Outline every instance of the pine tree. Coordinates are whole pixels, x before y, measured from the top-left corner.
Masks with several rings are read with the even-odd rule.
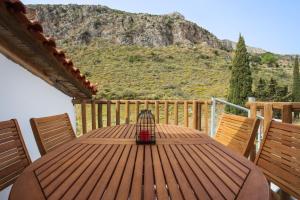
[[[286,85],[282,86],[278,86],[276,89],[276,97],[275,101],[282,102],[287,101],[288,90],[288,86]]]
[[[266,94],[266,80],[262,79],[261,77],[258,82],[257,86],[255,90],[255,94],[256,98],[262,101],[266,99],[267,95]]]
[[[275,100],[276,98],[276,90],[278,86],[277,81],[271,77],[271,78],[268,85],[267,95],[269,100]]]
[[[292,94],[292,98],[293,102],[300,102],[300,80],[299,69],[299,65],[298,56],[296,56],[293,70],[293,81]],[[299,112],[295,112],[295,117],[298,118],[299,118]]]
[[[247,99],[252,93],[252,80],[250,67],[249,62],[249,55],[248,55],[244,39],[240,34],[239,39],[239,40],[236,47],[234,58],[232,64],[231,75],[229,91],[228,97],[228,101],[234,104],[244,106]],[[226,107],[226,110],[232,113],[237,114],[241,112],[236,109],[231,107]]]

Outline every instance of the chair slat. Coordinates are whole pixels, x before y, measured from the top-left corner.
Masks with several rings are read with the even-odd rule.
[[[259,125],[259,119],[256,119],[239,116],[235,115],[227,114],[223,114],[216,134],[215,139],[219,142],[235,151],[247,157],[249,156],[251,148],[253,147],[254,141]]]
[[[31,126],[37,143],[38,147],[40,151],[41,155],[45,155],[48,152],[75,138],[75,134],[72,127],[69,117],[67,113],[59,115],[58,115],[39,118],[34,118],[30,119]]]
[[[16,179],[31,162],[30,158],[28,153],[18,124],[16,119],[10,119],[12,120],[4,121],[0,122],[0,190],[1,190],[10,185],[14,183]]]
[[[278,186],[283,190],[298,199],[300,199],[300,142],[299,138],[300,134],[300,126],[271,121],[265,133],[261,148],[255,162],[259,167],[261,167],[268,180],[272,182]]]

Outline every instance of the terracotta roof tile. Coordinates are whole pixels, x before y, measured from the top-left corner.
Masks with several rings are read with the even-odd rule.
[[[25,14],[26,13],[26,9],[24,5],[21,1],[17,0],[3,0],[6,2],[7,8],[8,9],[10,9],[16,12],[21,12]]]
[[[89,89],[92,93],[92,94],[96,94],[97,90],[97,86],[88,81],[84,75],[80,74],[80,70],[73,66],[73,63],[71,59],[66,58],[65,52],[63,50],[56,48],[56,44],[55,40],[51,37],[46,37],[43,33],[43,29],[41,25],[38,21],[32,21],[27,18],[25,14],[26,14],[26,8],[22,2],[18,0],[0,0],[0,3],[4,2],[8,11],[16,17],[20,24],[26,28],[34,37],[37,40],[42,43],[49,53],[53,55],[70,73],[76,79],[81,82],[81,83],[84,87]]]
[[[28,28],[28,30],[35,32],[41,32],[42,34],[43,30],[43,29],[41,25],[38,21],[30,21],[30,23],[27,28]]]

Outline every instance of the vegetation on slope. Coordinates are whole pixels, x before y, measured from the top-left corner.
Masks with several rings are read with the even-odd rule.
[[[206,98],[212,96],[224,96],[226,93],[226,86],[229,79],[229,74],[230,54],[221,50],[212,49],[206,46],[197,45],[193,46],[179,46],[173,45],[165,47],[153,48],[148,47],[117,45],[108,43],[98,39],[95,43],[85,46],[74,46],[64,43],[75,62],[87,76],[91,81],[99,83],[99,91],[98,96],[109,99],[118,99],[122,98],[127,99],[169,99]]]
[[[61,45],[73,59],[74,62],[91,81],[99,84],[98,88],[99,90],[98,97],[110,99],[188,99],[210,98],[212,96],[224,97],[227,96],[227,91],[230,75],[232,53],[218,49],[212,48],[204,44],[192,45],[172,45],[164,47],[145,47],[133,45],[121,45],[115,44],[99,39],[95,39],[89,45],[81,45],[68,41],[62,41]],[[257,85],[260,77],[276,79],[279,85],[287,85],[291,86],[292,67],[289,63],[284,66],[272,67],[257,60],[261,55],[250,56],[250,64],[254,83],[253,88]]]

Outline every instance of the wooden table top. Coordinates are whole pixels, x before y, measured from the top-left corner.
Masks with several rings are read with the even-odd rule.
[[[268,184],[263,174],[256,166],[246,159],[233,152],[197,130],[170,125],[157,125],[157,145],[135,145],[135,125],[122,125],[117,126],[99,129],[93,131],[60,147],[44,156],[33,163],[24,171],[13,186],[10,196],[12,200],[20,199],[25,200],[46,199],[148,199],[191,199],[269,199],[270,192]]]

